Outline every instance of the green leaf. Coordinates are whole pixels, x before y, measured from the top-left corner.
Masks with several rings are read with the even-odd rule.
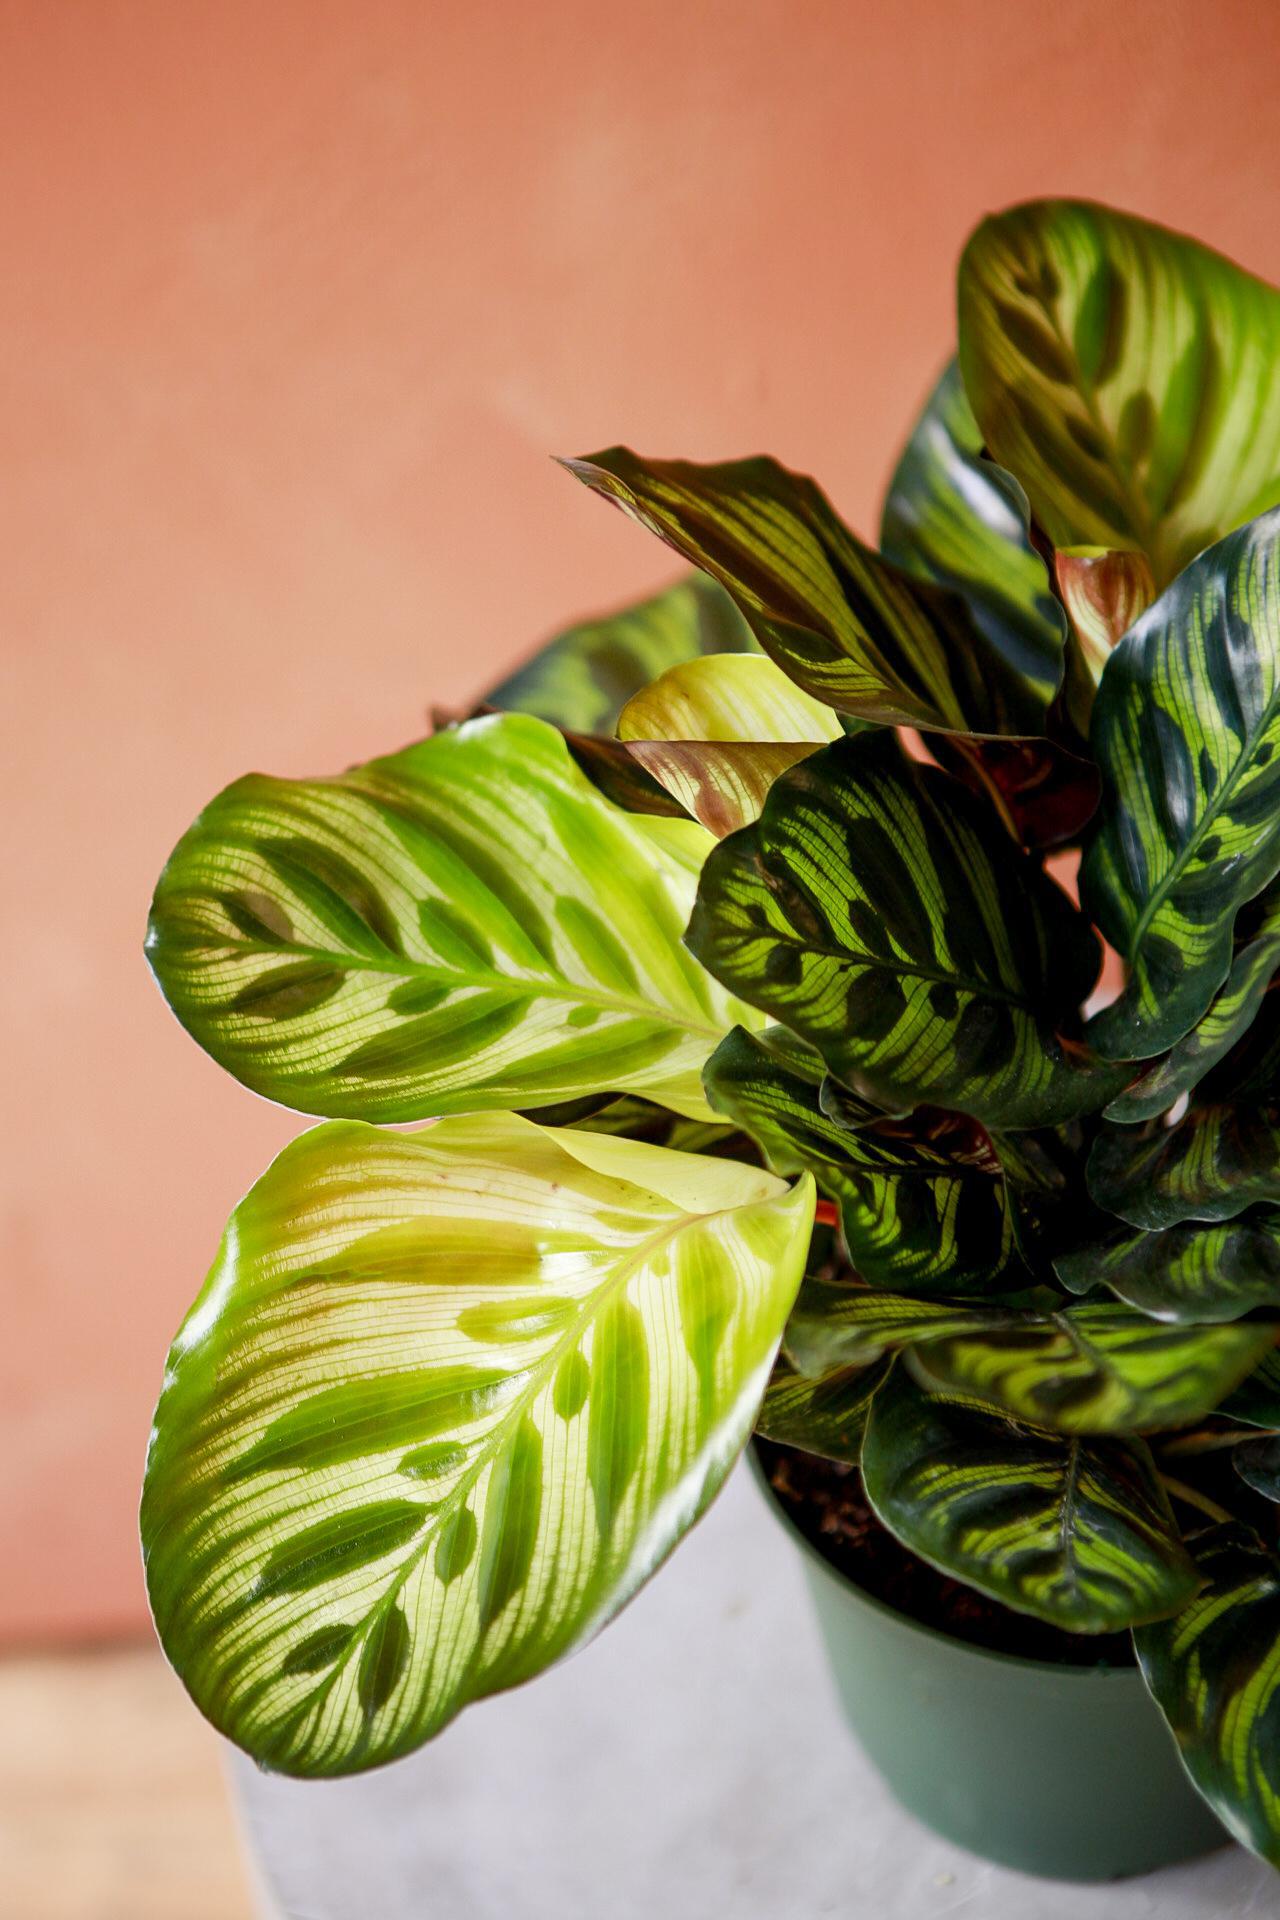
[[[980,1335],[990,1330],[1016,1333],[1037,1326],[1038,1316],[1024,1309],[960,1301],[917,1299],[878,1290],[826,1281],[809,1275],[803,1283],[785,1330],[786,1353],[800,1373],[816,1379],[836,1368],[869,1363],[882,1353],[963,1334]]]
[[[1280,1429],[1280,1353],[1273,1348],[1262,1359],[1256,1368],[1232,1392],[1218,1410],[1221,1415],[1245,1424],[1267,1429]]]
[[[1131,970],[1124,993],[1090,1023],[1098,1049],[1113,1057],[1147,1058],[1179,1041],[1202,1016],[1229,972],[1235,915],[1280,869],[1280,511],[1257,520],[1201,555],[1144,615],[1111,655],[1094,707],[1092,741],[1103,779],[1103,799],[1081,870],[1082,899]]]
[[[1044,562],[1030,540],[1027,496],[1013,476],[983,456],[983,439],[966,397],[957,361],[949,363],[921,414],[892,477],[882,516],[880,544],[884,557],[914,577],[962,595],[976,624],[1007,665],[1020,677],[1040,689],[1046,708],[1062,683],[1065,622],[1049,582]]]
[[[959,285],[960,359],[969,400],[989,450],[1024,486],[1036,517],[1055,547],[1136,548],[1149,554],[1158,586],[1165,586],[1203,547],[1280,501],[1280,391],[1266,372],[1280,360],[1280,294],[1217,253],[1151,223],[1087,203],[1053,200],[1028,203],[986,220],[972,236],[961,262]]]
[[[618,737],[624,741],[760,742],[821,745],[843,737],[841,725],[833,709],[803,692],[770,660],[761,656],[725,656],[701,659],[670,668],[626,703],[618,722]]]
[[[1280,1435],[1274,1434],[1246,1442],[1232,1449],[1232,1463],[1244,1483],[1269,1501],[1280,1502]]]
[[[1078,1293],[1103,1284],[1130,1305],[1153,1318],[1175,1323],[1202,1324],[1235,1320],[1256,1308],[1280,1308],[1280,1213],[1267,1211],[1219,1225],[1181,1224],[1158,1231],[1134,1231],[1067,1255],[1056,1263],[1063,1283]]]
[[[725,657],[698,660],[669,670],[629,702],[619,719],[619,736],[631,756],[659,785],[718,838],[757,818],[772,780],[820,745],[843,736],[836,714],[803,692],[766,657]]]
[[[1105,1633],[1158,1617],[1182,1606],[1197,1590],[1199,1576],[1177,1533],[1169,1503],[1141,1441],[1063,1439],[929,1398],[912,1388],[899,1370],[872,1403],[862,1457],[865,1490],[879,1518],[913,1553],[1015,1610],[1031,1613],[1070,1632]]]
[[[393,1122],[476,1108],[546,1105],[602,1089],[636,1090],[679,1111],[706,1117],[699,1068],[724,1031],[743,1014],[680,946],[708,836],[694,822],[630,817],[603,801],[574,766],[559,735],[541,721],[509,714],[475,721],[329,780],[285,781],[250,775],[216,798],[178,846],[157,886],[148,937],[149,956],[166,997],[189,1033],[254,1091],[305,1111]]]
[[[485,704],[500,709],[521,711],[584,734],[612,734],[625,702],[666,669],[697,656],[755,651],[756,642],[729,595],[704,574],[694,573],[653,598],[609,616],[577,625],[549,641],[523,666],[486,695]]]
[[[844,1237],[853,1265],[868,1284],[908,1292],[992,1290],[1014,1269],[1014,1285],[1027,1278],[1017,1257],[1005,1191],[998,1164],[981,1129],[950,1113],[921,1114],[893,1123],[871,1109],[864,1124],[851,1128],[825,1108],[822,1061],[778,1028],[757,1037],[737,1027],[720,1045],[704,1069],[704,1084],[713,1109],[732,1118],[760,1143],[772,1168],[781,1175],[811,1170],[821,1189],[839,1203]]]
[[[1280,1562],[1248,1535],[1225,1528],[1197,1549],[1197,1560],[1207,1585],[1184,1609],[1170,1619],[1142,1627],[1135,1634],[1135,1646],[1146,1684],[1169,1722],[1191,1779],[1232,1835],[1280,1867],[1280,1747],[1275,1736],[1280,1680]]]
[[[1270,904],[1258,936],[1238,949],[1225,983],[1194,1027],[1132,1086],[1107,1106],[1106,1117],[1124,1125],[1156,1118],[1171,1108],[1182,1094],[1192,1091],[1251,1029],[1280,965],[1280,900]]]
[[[1064,895],[956,782],[937,770],[905,759],[888,735],[870,734],[823,749],[774,783],[759,822],[722,842],[707,858],[686,940],[716,978],[818,1047],[833,1074],[888,1110],[933,1103],[1006,1128],[1046,1125],[1103,1104],[1125,1078],[1060,1039],[1095,980],[1101,955],[1093,931]]]
[[[763,649],[807,694],[859,720],[945,731],[1017,734],[1042,732],[1046,710],[1045,683],[1012,670],[959,596],[915,579],[865,546],[845,527],[814,483],[763,457],[712,466],[646,460],[619,446],[566,465],[573,473],[718,581],[730,592]]]
[[[411,1135],[342,1122],[313,1130],[287,1149],[235,1212],[216,1265],[172,1349],[150,1450],[141,1518],[149,1591],[164,1648],[202,1710],[225,1734],[274,1769],[311,1776],[353,1771],[397,1757],[431,1736],[468,1702],[524,1680],[589,1639],[631,1597],[711,1500],[750,1430],[808,1249],[814,1190],[739,1164],[492,1115],[450,1120]]]
[[[1143,1433],[1186,1424],[1210,1413],[1276,1342],[1276,1326],[1243,1322],[1205,1327],[1161,1324],[1120,1304],[1081,1304],[1054,1313],[1025,1315],[1022,1324],[933,1341],[912,1356],[914,1369],[927,1386],[1050,1429],[1070,1433]]]
[[[1095,1202],[1131,1225],[1150,1230],[1168,1228],[1186,1220],[1221,1221],[1234,1218],[1256,1203],[1280,1202],[1280,1107],[1218,1104],[1193,1107],[1172,1127],[1152,1123],[1143,1129],[1105,1127],[1099,1134],[1088,1159],[1088,1183]]]
[[[887,1376],[891,1362],[887,1357],[864,1365],[837,1368],[815,1379],[799,1373],[784,1354],[778,1356],[756,1423],[756,1431],[765,1438],[847,1464],[858,1464],[867,1415],[873,1398]]]

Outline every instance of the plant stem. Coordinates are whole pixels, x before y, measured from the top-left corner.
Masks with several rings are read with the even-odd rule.
[[[1201,1511],[1217,1523],[1228,1523],[1233,1516],[1217,1503],[1196,1489],[1181,1481],[1162,1473],[1161,1478],[1166,1489],[1171,1496]]]

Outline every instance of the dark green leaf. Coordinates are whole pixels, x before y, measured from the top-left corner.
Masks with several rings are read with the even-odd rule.
[[[1164,1325],[1119,1304],[1084,1304],[1053,1313],[1024,1315],[1020,1323],[930,1341],[911,1355],[916,1372],[929,1386],[1044,1427],[1068,1433],[1138,1433],[1184,1425],[1211,1412],[1276,1342],[1276,1327],[1243,1322],[1201,1328]]]
[[[807,693],[853,718],[943,731],[1031,734],[1044,730],[1047,683],[1013,670],[958,595],[917,580],[874,553],[845,527],[814,483],[763,457],[707,467],[676,461],[647,461],[620,446],[567,464],[572,472],[714,578],[733,596],[765,652]]]
[[[1103,798],[1081,870],[1082,897],[1107,937],[1129,964],[1124,994],[1091,1021],[1091,1039],[1110,1057],[1147,1058],[1173,1045],[1196,1025],[1228,975],[1236,914],[1280,869],[1280,527],[1278,510],[1233,533],[1196,559],[1117,646],[1106,668],[1093,711],[1092,744],[1103,777]]]
[[[711,1106],[734,1119],[759,1141],[775,1172],[812,1171],[821,1189],[839,1202],[843,1232],[853,1266],[867,1283],[906,1292],[987,1290],[1025,1278],[1014,1245],[1000,1168],[981,1129],[957,1115],[920,1113],[896,1123],[869,1109],[863,1125],[851,1128],[822,1109],[822,1061],[777,1028],[758,1038],[738,1027],[721,1043],[703,1073]]]
[[[779,1355],[756,1422],[756,1431],[768,1439],[852,1465],[858,1461],[867,1414],[873,1397],[887,1376],[891,1361],[887,1357],[863,1365],[838,1368],[816,1378],[800,1374],[783,1353]]]
[[[1094,1144],[1087,1167],[1090,1190],[1098,1204],[1133,1226],[1155,1231],[1187,1220],[1221,1221],[1233,1218],[1258,1202],[1280,1202],[1280,1107],[1207,1105],[1193,1107],[1172,1127],[1150,1122],[1145,1128],[1104,1127]]]
[[[914,577],[960,594],[969,606],[975,623],[1017,676],[1040,688],[1047,708],[1062,680],[1065,621],[1051,589],[1043,560],[1030,540],[1028,500],[1014,477],[982,456],[982,437],[967,400],[957,361],[946,368],[917,422],[893,476],[883,511],[880,543],[883,556]]]
[[[1085,203],[1052,200],[1027,203],[984,221],[970,241],[960,266],[960,358],[968,396],[990,453],[1021,480],[1038,521],[1056,547],[1137,548],[1148,553],[1161,588],[1204,546],[1280,501],[1280,389],[1270,375],[1280,358],[1280,294],[1213,251],[1146,221]]]
[[[1280,1436],[1275,1434],[1240,1444],[1232,1450],[1232,1461],[1236,1470],[1247,1485],[1271,1502],[1280,1502]]]
[[[1267,1429],[1280,1429],[1280,1354],[1273,1348],[1261,1360],[1255,1369],[1235,1388],[1218,1410],[1223,1416],[1245,1424]]]
[[[1037,1325],[1037,1316],[1023,1309],[963,1301],[919,1299],[808,1276],[803,1283],[783,1336],[786,1352],[798,1370],[810,1378],[820,1377],[839,1367],[867,1363],[881,1353],[966,1333],[979,1335],[989,1330],[1019,1330]]]
[[[1027,1429],[930,1398],[912,1387],[899,1370],[872,1402],[862,1456],[863,1484],[878,1516],[913,1553],[1016,1610],[1035,1614],[1070,1632],[1104,1633],[1168,1614],[1195,1593],[1199,1577],[1177,1533],[1165,1494],[1141,1441],[1068,1439]]]
[[[1101,957],[1094,933],[1064,895],[956,782],[937,770],[906,759],[888,735],[870,734],[824,749],[775,782],[759,822],[722,842],[706,860],[687,940],[707,968],[742,997],[785,1023],[819,1049],[832,1073],[889,1110],[927,1103],[959,1110],[993,1126],[1024,1127],[1047,1125],[1103,1104],[1124,1079],[1060,1038],[1093,984]]]
[[[1274,886],[1262,897],[1269,902],[1258,934],[1238,950],[1226,982],[1206,1012],[1176,1046],[1105,1110],[1108,1118],[1126,1125],[1157,1117],[1167,1111],[1183,1093],[1190,1092],[1249,1033],[1280,965],[1280,902],[1273,902]]]
[[[1232,1321],[1259,1307],[1280,1308],[1280,1213],[1266,1211],[1219,1225],[1181,1224],[1159,1231],[1134,1231],[1061,1257],[1057,1264],[1063,1283],[1078,1293],[1103,1284],[1140,1312],[1163,1321],[1196,1324]]]
[[[1208,1584],[1175,1617],[1136,1630],[1135,1646],[1146,1682],[1169,1722],[1191,1778],[1229,1831],[1240,1841],[1280,1867],[1280,1744],[1276,1737],[1280,1682],[1280,1566],[1274,1554],[1240,1531],[1224,1529],[1197,1550],[1198,1565]]]
[[[485,703],[498,709],[522,711],[582,734],[612,734],[624,704],[666,669],[700,655],[754,651],[756,642],[728,594],[703,573],[695,573],[653,598],[609,616],[576,625],[545,644],[528,663],[487,694]]]

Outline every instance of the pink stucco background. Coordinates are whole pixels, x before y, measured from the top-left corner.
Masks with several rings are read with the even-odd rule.
[[[212,1255],[226,1211],[299,1122],[245,1094],[202,1058],[165,1012],[139,950],[150,883],[203,800],[240,771],[324,772],[414,736],[430,702],[458,702],[560,621],[652,587],[674,571],[655,544],[578,489],[546,459],[624,438],[646,451],[710,458],[767,449],[820,476],[854,525],[870,530],[899,432],[950,348],[952,265],[966,230],[985,209],[1047,190],[1098,196],[1185,226],[1280,279],[1280,161],[1274,133],[1280,13],[1253,0],[1056,0],[1056,4],[654,0],[636,8],[585,0],[137,3],[127,0],[0,3],[0,320],[4,855],[0,1016],[4,1034],[0,1360],[0,1636],[84,1636],[141,1626],[145,1614],[132,1522],[147,1427],[167,1341]]]

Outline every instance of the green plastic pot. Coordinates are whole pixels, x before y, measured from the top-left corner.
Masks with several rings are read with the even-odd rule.
[[[924,1626],[862,1592],[807,1541],[768,1484],[753,1447],[748,1451],[761,1492],[798,1547],[843,1708],[855,1735],[901,1805],[937,1833],[978,1855],[1030,1873],[1074,1881],[1098,1881],[1140,1873],[1201,1854],[1227,1842],[1227,1833],[1189,1782],[1170,1733],[1135,1668],[1066,1666],[987,1651]]]

